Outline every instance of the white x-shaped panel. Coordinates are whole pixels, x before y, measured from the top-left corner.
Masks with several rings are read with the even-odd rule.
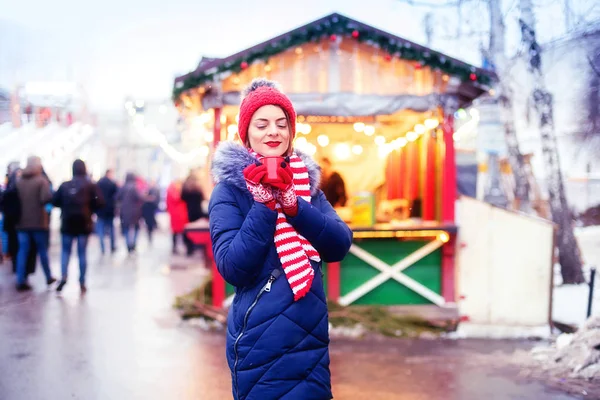
[[[349,252],[368,264],[382,272],[370,279],[344,296],[339,299],[339,305],[346,306],[351,304],[361,297],[365,295],[391,278],[429,300],[438,306],[442,306],[446,303],[443,297],[401,272],[418,261],[442,246],[445,242],[440,239],[437,239],[423,246],[391,266],[363,249],[353,244],[352,244]]]

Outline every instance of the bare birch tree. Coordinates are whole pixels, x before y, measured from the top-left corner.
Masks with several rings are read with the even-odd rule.
[[[522,38],[527,52],[528,69],[532,77],[533,89],[532,98],[535,110],[538,114],[542,148],[546,170],[548,191],[553,222],[558,225],[557,243],[559,251],[559,258],[563,283],[577,284],[584,282],[581,257],[579,247],[574,234],[572,215],[567,202],[560,164],[553,117],[553,98],[546,88],[542,67],[541,48],[536,40],[535,23],[532,0],[519,0],[521,16],[520,22]]]
[[[520,150],[514,122],[513,103],[513,95],[510,83],[505,43],[506,30],[502,13],[500,0],[486,0],[489,10],[490,24],[488,56],[494,65],[496,73],[499,79],[496,87],[498,103],[500,107],[509,162],[515,179],[514,193],[516,202],[516,208],[527,213],[531,212],[531,208],[529,196],[530,187],[523,155]]]

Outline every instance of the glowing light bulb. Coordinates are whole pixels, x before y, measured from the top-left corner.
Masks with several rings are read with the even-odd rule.
[[[204,145],[200,147],[199,150],[200,155],[204,157],[208,156],[209,152],[209,147],[206,145]]]
[[[411,131],[406,134],[406,139],[411,142],[415,141],[417,139],[419,135],[415,132],[414,132]]]
[[[234,124],[230,124],[227,128],[227,130],[228,134],[232,135],[236,135],[234,134],[237,133],[238,129],[238,126]]]
[[[414,128],[414,132],[418,134],[422,134],[426,131],[426,127],[425,126],[421,124],[416,124]]]
[[[439,127],[439,122],[437,119],[433,118],[429,119],[427,119],[424,123],[425,127],[428,129],[435,129],[438,125]]]
[[[322,134],[317,137],[317,143],[322,147],[326,147],[330,142],[329,137],[326,135]]]
[[[367,136],[371,136],[375,133],[375,129],[374,126],[368,125],[364,127],[364,132]]]
[[[363,132],[365,128],[365,124],[361,122],[358,122],[354,123],[353,127],[356,132]]]
[[[352,153],[356,154],[354,155],[359,155],[363,153],[363,147],[360,145],[353,145],[351,151],[352,149]]]
[[[381,146],[385,144],[386,140],[384,136],[379,135],[375,137],[374,141],[376,145]]]
[[[351,150],[349,145],[344,143],[339,143],[341,144],[337,144],[334,148],[334,154],[337,159],[342,160],[348,159],[351,155]]]
[[[305,149],[307,144],[308,143],[306,138],[302,137],[299,137],[294,140],[294,146],[302,150],[303,149]]]
[[[204,140],[208,143],[209,143],[213,142],[214,138],[214,136],[213,132],[208,131],[204,133]]]

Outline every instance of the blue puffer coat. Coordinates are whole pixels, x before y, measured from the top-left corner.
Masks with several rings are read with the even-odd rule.
[[[242,145],[226,142],[218,147],[213,160],[212,172],[217,184],[211,196],[209,208],[210,230],[217,267],[224,279],[236,287],[236,293],[228,317],[227,344],[227,360],[231,370],[233,395],[236,400],[267,400],[271,399],[298,400],[324,400],[332,398],[330,378],[328,344],[328,316],[320,263],[311,262],[316,274],[310,292],[298,301],[294,302],[292,292],[284,273],[274,245],[274,234],[277,214],[262,204],[255,203],[245,185],[243,169],[255,160]],[[341,261],[348,252],[352,241],[352,232],[337,215],[318,187],[320,175],[319,168],[310,157],[300,154],[309,170],[312,197],[311,204],[300,199],[297,217],[288,218],[289,223],[312,244],[325,262]]]

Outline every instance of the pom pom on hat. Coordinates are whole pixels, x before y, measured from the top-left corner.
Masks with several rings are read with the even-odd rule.
[[[261,107],[267,105],[276,105],[283,109],[289,119],[290,140],[293,140],[295,135],[296,115],[293,105],[288,97],[282,93],[277,83],[263,78],[255,78],[242,92],[242,102],[241,100],[238,128],[238,132],[241,139],[244,144],[246,143],[248,128],[253,115]]]

